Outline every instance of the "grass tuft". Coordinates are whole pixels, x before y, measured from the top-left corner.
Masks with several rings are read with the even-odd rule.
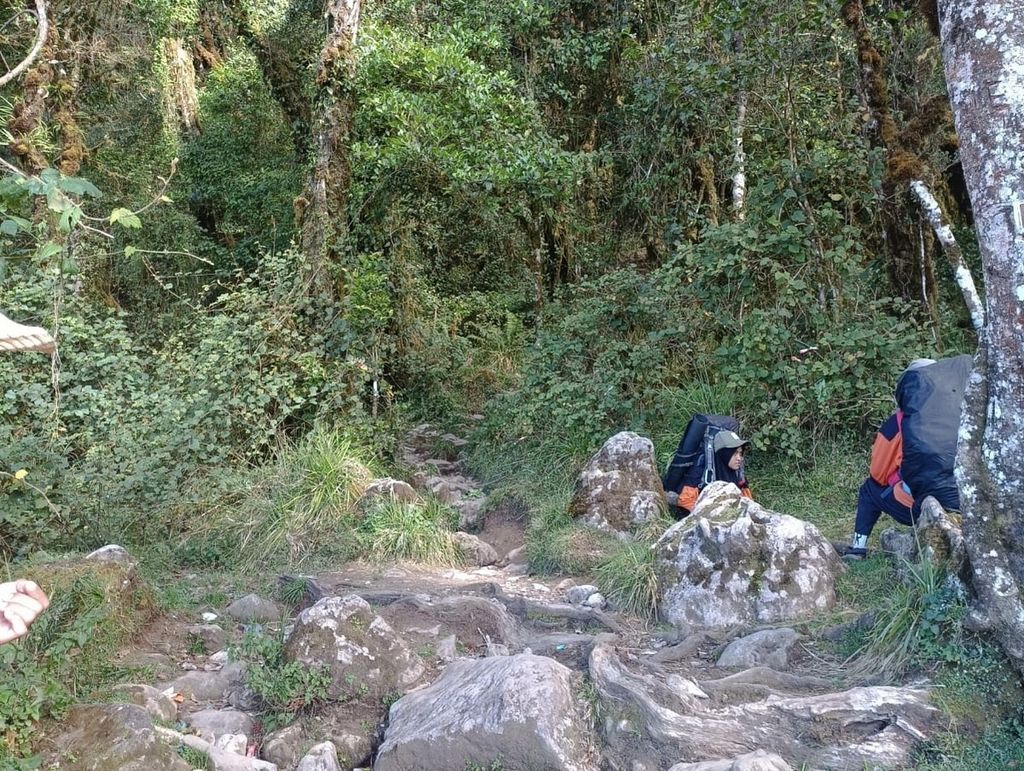
[[[364,555],[372,561],[381,562],[412,561],[432,565],[455,566],[463,562],[462,554],[452,539],[452,531],[457,522],[457,514],[451,509],[431,499],[422,504],[395,502],[382,502],[368,511],[358,526],[357,530]]]
[[[616,553],[596,570],[597,584],[608,600],[625,612],[638,616],[648,623],[656,619],[659,596],[656,553],[648,544],[637,541],[624,543]]]
[[[966,606],[962,586],[941,567],[928,560],[917,564],[905,563],[906,580],[890,584],[889,594],[879,609],[874,623],[865,636],[865,644],[847,661],[854,676],[881,675],[893,681],[921,664],[955,659],[960,649],[961,622]]]

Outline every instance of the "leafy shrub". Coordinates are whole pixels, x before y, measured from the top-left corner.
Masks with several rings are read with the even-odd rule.
[[[326,702],[328,689],[331,680],[327,665],[311,666],[285,660],[283,637],[275,637],[256,632],[247,632],[239,646],[229,651],[233,659],[246,663],[246,682],[250,689],[260,697],[265,707],[268,726],[278,726],[289,723],[297,714],[311,711]]]

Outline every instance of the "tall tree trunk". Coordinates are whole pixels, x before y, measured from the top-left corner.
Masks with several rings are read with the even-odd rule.
[[[346,249],[349,234],[347,204],[351,178],[350,149],[354,108],[352,83],[355,72],[355,46],[362,0],[328,0],[326,7],[328,30],[317,69],[313,140],[313,165],[304,198],[299,208],[302,249],[307,258],[306,285],[313,293],[321,293],[329,287],[331,262]]]
[[[987,313],[973,372],[965,399],[957,471],[963,514],[965,540],[971,560],[977,600],[970,619],[975,626],[992,630],[1020,671],[1024,672],[1024,226],[1020,200],[1024,195],[1024,81],[1024,17],[1019,5],[999,0],[940,0],[941,41],[947,84],[961,146],[961,157],[972,205],[985,278]]]

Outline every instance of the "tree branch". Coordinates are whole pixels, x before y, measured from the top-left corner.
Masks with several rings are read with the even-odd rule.
[[[945,219],[939,204],[923,181],[915,180],[910,183],[910,189],[917,198],[934,231],[953,270],[955,279],[960,289],[971,318],[975,332],[981,335],[985,321],[985,310],[983,302],[975,286],[972,274],[964,261],[962,251]]]
[[[7,73],[0,77],[0,87],[4,86],[24,72],[35,60],[41,51],[48,35],[49,29],[45,0],[36,0],[36,12],[38,21],[36,42],[24,60]]]

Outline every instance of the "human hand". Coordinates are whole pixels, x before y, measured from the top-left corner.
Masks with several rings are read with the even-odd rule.
[[[49,601],[46,595],[36,583],[30,580],[22,579],[10,582],[0,583],[0,644],[12,641],[24,635],[37,616],[48,607]]]

